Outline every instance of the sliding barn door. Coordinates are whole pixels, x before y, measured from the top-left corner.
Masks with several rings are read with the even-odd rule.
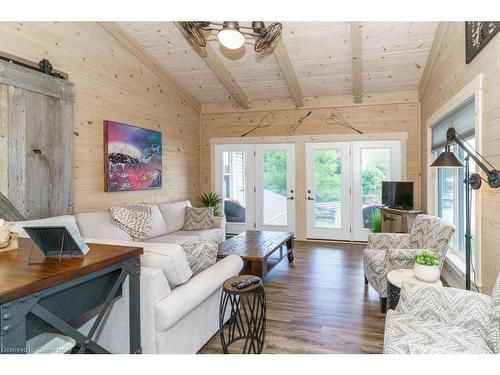
[[[0,163],[2,176],[1,191],[26,219],[40,218],[73,213],[72,154],[73,134],[72,115],[73,86],[66,81],[6,62],[0,61],[0,131],[5,140],[2,146],[2,159]]]

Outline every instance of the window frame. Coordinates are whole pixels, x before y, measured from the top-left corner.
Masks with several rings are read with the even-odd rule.
[[[435,192],[435,182],[437,178],[437,168],[431,168],[427,167],[436,159],[431,146],[432,126],[461,105],[474,96],[474,102],[475,140],[476,144],[475,148],[480,154],[482,151],[482,134],[481,130],[482,118],[482,97],[483,73],[476,76],[446,102],[432,113],[426,117],[425,125],[427,133],[427,162],[425,166],[427,179],[426,192],[427,212],[431,215],[437,215],[437,198]],[[481,189],[474,191],[475,218],[473,218],[475,226],[475,252],[473,260],[474,269],[471,275],[471,280],[474,280],[478,288],[482,288],[481,281],[481,236]],[[442,275],[451,286],[462,286],[463,284],[457,280],[465,279],[465,264],[460,258],[455,255],[453,251],[449,251],[446,258],[445,268]]]

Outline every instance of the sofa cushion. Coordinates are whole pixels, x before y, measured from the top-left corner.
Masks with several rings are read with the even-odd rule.
[[[53,226],[69,224],[76,224],[76,220],[74,216],[70,215],[63,215],[59,216],[41,219],[37,219],[24,221],[20,221],[11,223],[10,230],[16,233],[21,237],[28,238],[28,234],[23,229],[24,226],[41,225]]]
[[[176,231],[173,233],[146,240],[145,242],[150,243],[172,243],[181,245],[182,244],[194,243],[199,241],[199,240],[198,236],[194,235],[178,235]]]
[[[217,259],[218,247],[219,241],[213,240],[206,240],[191,244],[183,244],[182,247],[185,253],[190,267],[193,272],[193,276],[210,267],[216,263]]]
[[[127,241],[133,241],[132,237],[124,231],[111,223],[110,214],[107,212],[92,212],[88,213],[80,213],[75,215],[78,226],[83,237],[92,238],[103,238]]]
[[[202,230],[185,231],[183,230],[172,233],[172,235],[195,236],[198,237],[200,241],[207,240],[221,240],[222,238],[221,229],[219,228],[212,228],[214,229]]]
[[[213,218],[213,208],[209,207],[196,208],[190,207],[185,208],[185,220],[183,230],[201,230],[212,229],[214,225]]]
[[[423,320],[409,314],[393,310],[387,312],[384,337],[384,353],[389,354],[404,354],[416,349],[415,345],[422,345],[432,349],[436,353],[493,353],[481,335],[460,326],[453,325],[431,320]]]
[[[173,289],[189,280],[192,276],[192,272],[183,249],[180,245],[172,243],[161,243],[139,242],[126,241],[111,239],[94,239],[86,238],[88,242],[114,245],[131,246],[139,246],[144,249],[144,253],[141,259],[141,265],[147,267],[158,268],[162,269],[171,289]]]
[[[168,233],[169,233],[181,230],[183,228],[185,219],[185,207],[191,207],[191,203],[188,201],[180,201],[182,202],[168,203],[160,203],[159,206],[161,212],[164,220],[168,229]]]

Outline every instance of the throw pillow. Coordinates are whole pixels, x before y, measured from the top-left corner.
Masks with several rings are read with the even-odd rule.
[[[218,248],[219,241],[215,240],[206,240],[197,243],[181,245],[183,248],[187,258],[190,267],[193,273],[193,276],[212,266],[216,263],[217,258]]]
[[[189,207],[185,207],[185,221],[184,225],[183,230],[204,230],[213,228],[213,208],[209,207],[197,208]]]
[[[109,210],[111,218],[111,223],[123,230],[133,237],[142,240],[148,238],[152,227],[152,215],[151,206],[144,204],[135,205],[112,207]]]

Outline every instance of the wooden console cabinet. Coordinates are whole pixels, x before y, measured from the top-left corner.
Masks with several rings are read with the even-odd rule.
[[[424,213],[423,211],[415,210],[407,210],[388,208],[381,208],[381,232],[400,233],[410,233],[414,222],[417,215]]]

